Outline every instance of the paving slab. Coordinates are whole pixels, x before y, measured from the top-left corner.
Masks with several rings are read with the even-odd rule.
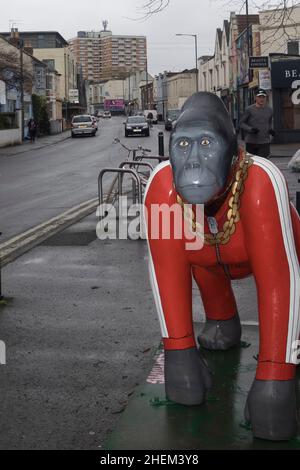
[[[297,437],[285,442],[273,442],[254,438],[251,429],[244,419],[244,409],[247,396],[255,375],[256,363],[255,357],[258,351],[258,336],[257,327],[245,326],[243,330],[241,345],[225,352],[221,351],[216,352],[204,351],[209,366],[213,372],[214,385],[208,394],[206,403],[198,406],[183,406],[167,400],[165,396],[163,371],[164,365],[162,349],[158,350],[154,367],[144,383],[137,388],[115,430],[105,445],[106,450],[215,450],[285,450],[300,449],[300,428]],[[300,371],[298,371],[297,382],[297,390],[298,404],[300,401]],[[196,331],[199,330],[199,325],[195,325]]]

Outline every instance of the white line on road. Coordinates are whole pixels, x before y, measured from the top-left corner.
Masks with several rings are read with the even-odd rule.
[[[30,229],[25,232],[14,237],[0,245],[0,262],[2,267],[15,259],[19,256],[53,235],[71,225],[90,214],[98,207],[98,198],[94,198],[73,207],[55,217],[52,218],[45,222]]]

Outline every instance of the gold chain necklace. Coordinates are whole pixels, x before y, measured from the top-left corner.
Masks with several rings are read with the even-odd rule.
[[[249,154],[243,156],[238,165],[238,168],[235,174],[235,179],[231,187],[231,196],[228,203],[227,219],[223,226],[223,230],[215,234],[204,234],[204,243],[208,245],[225,244],[230,240],[231,236],[236,231],[236,225],[240,219],[240,215],[239,211],[240,207],[240,197],[244,190],[244,183],[248,175],[248,169],[254,163]],[[182,207],[184,218],[189,224],[189,228],[193,234],[202,237],[204,232],[203,227],[199,223],[195,221],[195,215],[191,205],[186,205],[178,194],[177,196],[177,203]]]

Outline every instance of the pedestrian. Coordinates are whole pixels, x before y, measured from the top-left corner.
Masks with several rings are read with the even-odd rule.
[[[37,124],[34,118],[31,118],[28,123],[28,129],[31,143],[35,142],[36,135],[37,131]]]
[[[264,89],[259,89],[255,98],[255,103],[247,108],[241,118],[239,127],[245,132],[246,151],[254,155],[262,157],[269,158],[270,154],[270,136],[274,136],[274,132],[272,126],[273,111],[267,104],[267,93]]]
[[[151,112],[149,112],[147,116],[147,120],[149,124],[149,127],[152,128],[153,117],[153,113]]]

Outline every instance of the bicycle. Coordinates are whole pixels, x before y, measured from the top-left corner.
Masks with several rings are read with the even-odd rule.
[[[115,138],[112,144],[120,144],[128,153],[127,158],[126,156],[125,162],[141,162],[143,158],[149,153],[151,153],[151,149],[143,148],[141,145],[136,148],[130,148],[125,145],[121,142],[119,138]],[[114,205],[118,197],[118,188],[114,188],[118,180],[118,176],[115,176],[108,190],[106,198],[106,202],[109,204]],[[144,182],[149,177],[146,173],[137,171],[142,177]],[[138,165],[135,164],[129,165],[129,168],[134,168]],[[141,156],[137,155],[137,152],[141,152]],[[132,154],[132,161],[130,158]]]

